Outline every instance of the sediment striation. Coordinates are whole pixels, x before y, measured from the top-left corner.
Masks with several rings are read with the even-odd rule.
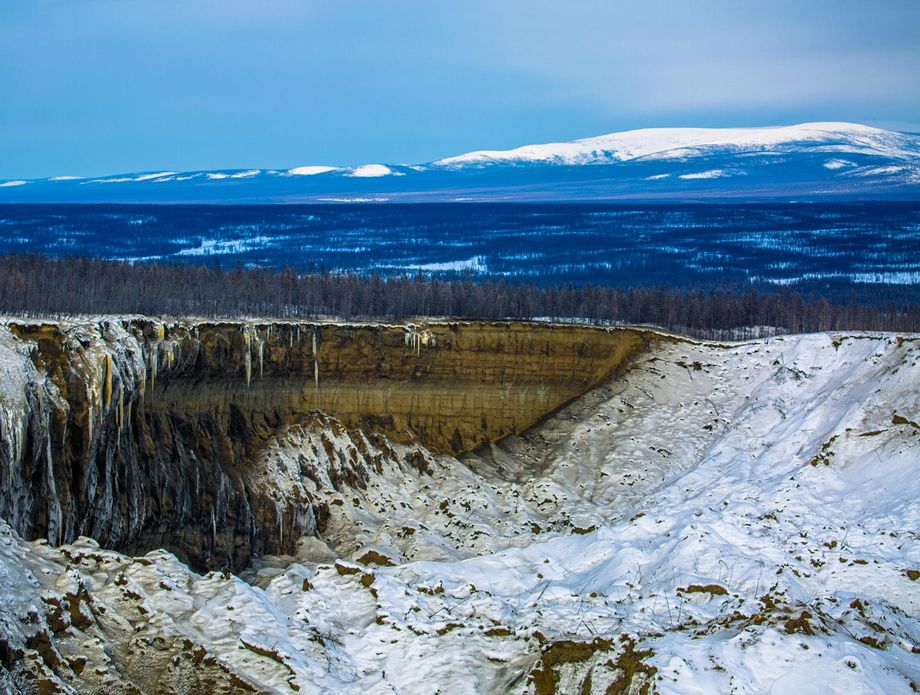
[[[322,531],[323,511],[315,500],[288,496],[264,482],[272,475],[252,466],[267,441],[283,428],[314,420],[321,411],[357,432],[355,454],[371,465],[393,449],[375,445],[375,437],[423,446],[428,452],[458,454],[524,430],[608,378],[661,336],[648,331],[518,323],[438,322],[399,325],[272,322],[163,321],[138,318],[105,318],[91,321],[50,322],[5,320],[0,328],[0,515],[24,539],[46,538],[54,545],[88,535],[106,547],[134,552],[165,546],[198,568],[240,568],[255,554],[289,552],[298,537]],[[331,447],[328,465],[342,469]]]

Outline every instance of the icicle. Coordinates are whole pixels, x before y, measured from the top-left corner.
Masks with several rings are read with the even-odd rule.
[[[260,339],[258,342],[258,350],[259,370],[259,374],[261,380],[263,376],[263,366],[264,348],[264,344]]]
[[[149,361],[144,350],[147,345],[141,345],[141,365],[134,363],[135,370],[132,370],[135,383],[141,399],[145,397],[147,377],[146,361]],[[145,367],[142,375],[139,369],[140,366]]]
[[[434,341],[429,331],[418,331],[413,328],[407,326],[404,336],[405,345],[411,350],[416,352],[416,356],[420,358],[420,351],[422,346],[431,347]]]
[[[284,526],[283,511],[279,510],[276,504],[276,513],[278,514],[279,528],[279,546],[283,546],[284,532]]]
[[[251,336],[248,331],[248,326],[243,329],[244,334],[245,352],[245,378],[247,387],[249,387],[251,380],[252,365],[251,358]]]
[[[318,388],[319,374],[319,368],[317,352],[317,336],[316,331],[314,328],[312,338],[312,348],[314,360],[314,375],[315,387]]]
[[[93,436],[94,422],[94,410],[100,403],[100,385],[96,378],[96,374],[91,374],[89,377],[85,386],[86,390],[87,414],[88,437],[86,441],[91,442]],[[105,376],[103,373],[103,384]]]
[[[315,511],[312,504],[307,507],[307,519],[306,528],[307,532],[303,535],[315,535],[317,532],[317,521]]]
[[[150,364],[149,368],[150,372],[150,382],[151,390],[155,388],[155,384],[158,366],[158,346],[154,346],[151,350],[150,355]]]
[[[160,341],[165,339],[165,323],[161,323],[157,325],[157,336]]]
[[[106,410],[109,408],[112,396],[113,363],[111,355],[107,353],[104,359],[104,377],[103,400],[103,405]]]

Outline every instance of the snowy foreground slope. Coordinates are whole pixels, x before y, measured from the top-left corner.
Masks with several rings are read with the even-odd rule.
[[[673,342],[647,354],[625,375],[589,394],[529,433],[459,460],[392,443],[367,454],[367,440],[324,417],[293,427],[272,442],[260,461],[266,481],[289,493],[326,491],[330,516],[324,539],[304,539],[299,557],[265,558],[241,578],[215,571],[200,577],[162,550],[135,559],[101,549],[88,540],[57,548],[22,541],[0,526],[0,626],[3,684],[9,691],[76,687],[81,692],[166,692],[489,693],[493,692],[582,693],[911,693],[920,681],[920,338],[885,335],[809,335],[726,346]]]

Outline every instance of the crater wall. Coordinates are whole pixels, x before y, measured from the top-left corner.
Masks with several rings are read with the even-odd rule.
[[[650,331],[511,322],[436,322],[398,325],[274,322],[161,321],[138,318],[108,318],[82,322],[4,321],[0,333],[0,513],[23,538],[45,537],[52,543],[69,542],[84,534],[106,546],[138,553],[163,545],[199,568],[240,567],[255,553],[290,551],[296,536],[321,531],[322,518],[308,500],[284,499],[255,485],[248,465],[273,433],[322,411],[367,434],[380,433],[403,443],[417,442],[433,452],[456,454],[523,430],[610,377],[661,336]]]

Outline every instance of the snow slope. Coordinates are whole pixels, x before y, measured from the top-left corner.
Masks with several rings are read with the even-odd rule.
[[[920,683],[920,337],[821,334],[721,345],[677,341],[650,352],[626,374],[578,401],[527,434],[460,459],[384,442],[361,463],[361,437],[324,418],[290,428],[263,453],[264,475],[293,492],[299,485],[327,497],[331,517],[324,539],[304,539],[299,557],[265,558],[242,579],[219,571],[198,577],[162,550],[137,559],[98,549],[89,541],[55,549],[0,533],[0,632],[8,645],[25,645],[23,665],[50,653],[42,629],[65,665],[84,659],[83,682],[102,688],[121,679],[157,678],[181,693],[190,681],[189,660],[199,659],[197,670],[273,692],[411,693],[600,692],[718,693],[913,693]]]

